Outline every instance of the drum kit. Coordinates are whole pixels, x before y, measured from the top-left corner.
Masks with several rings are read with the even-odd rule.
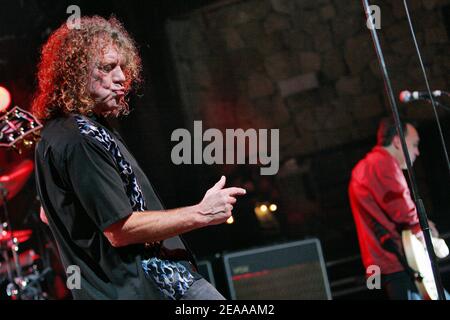
[[[20,246],[33,238],[33,231],[29,229],[19,230],[14,230],[8,211],[8,202],[20,192],[33,171],[33,161],[27,159],[20,162],[0,175],[0,279],[1,289],[4,289],[3,283],[7,282],[5,291],[0,293],[0,299],[5,292],[10,299],[17,300],[43,300],[49,298],[42,286],[45,277],[52,271],[48,267],[44,269],[39,266],[40,256],[32,249],[21,251]],[[0,147],[12,148],[21,154],[22,148],[31,146],[36,140],[36,134],[42,126],[30,113],[18,107],[15,107],[0,118]]]
[[[32,230],[28,229],[22,230],[14,230],[9,215],[7,206],[8,202],[20,191],[31,174],[33,170],[33,162],[30,160],[24,160],[0,177],[0,204],[2,213],[0,222],[0,279],[7,280],[6,293],[9,298],[15,300],[43,300],[48,298],[42,287],[42,283],[46,276],[50,271],[49,267],[41,271],[38,264],[40,257],[32,248],[20,253],[20,246],[32,238]]]

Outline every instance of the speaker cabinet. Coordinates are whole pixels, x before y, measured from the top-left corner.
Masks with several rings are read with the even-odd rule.
[[[316,238],[299,241],[224,254],[223,258],[230,297],[235,300],[331,300],[330,288],[320,242]]]

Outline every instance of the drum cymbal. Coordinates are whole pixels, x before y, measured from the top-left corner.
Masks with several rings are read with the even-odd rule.
[[[30,230],[21,230],[13,231],[12,234],[12,238],[11,237],[11,233],[12,232],[3,230],[0,234],[0,243],[6,242],[10,242],[13,238],[16,238],[18,243],[21,243],[26,241],[31,237],[32,231]]]
[[[0,176],[0,188],[6,191],[6,195],[7,201],[11,199],[21,190],[23,186],[26,182],[33,170],[34,165],[32,160],[26,159],[10,169],[5,173]],[[3,205],[3,197],[0,197],[0,205]]]

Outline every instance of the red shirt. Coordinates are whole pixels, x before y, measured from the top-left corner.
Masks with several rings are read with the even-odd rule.
[[[382,275],[405,270],[395,254],[382,247],[382,243],[388,239],[393,239],[400,251],[403,255],[403,248],[401,244],[401,230],[410,228],[415,233],[420,232],[420,227],[415,204],[411,198],[410,191],[402,171],[396,159],[382,147],[376,146],[353,169],[349,189],[349,198],[356,226],[363,263],[366,268],[371,265],[379,265]]]

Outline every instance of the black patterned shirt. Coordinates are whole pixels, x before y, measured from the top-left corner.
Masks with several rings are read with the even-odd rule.
[[[75,299],[179,299],[199,276],[194,266],[195,262],[191,254],[180,237],[174,237],[152,245],[139,244],[113,248],[103,233],[105,229],[136,211],[161,210],[163,207],[150,182],[118,134],[101,119],[77,115],[55,118],[47,122],[41,133],[41,139],[36,149],[36,178],[39,197],[46,212],[50,227],[57,243],[65,269],[74,265],[80,272],[80,287],[69,287]]]

